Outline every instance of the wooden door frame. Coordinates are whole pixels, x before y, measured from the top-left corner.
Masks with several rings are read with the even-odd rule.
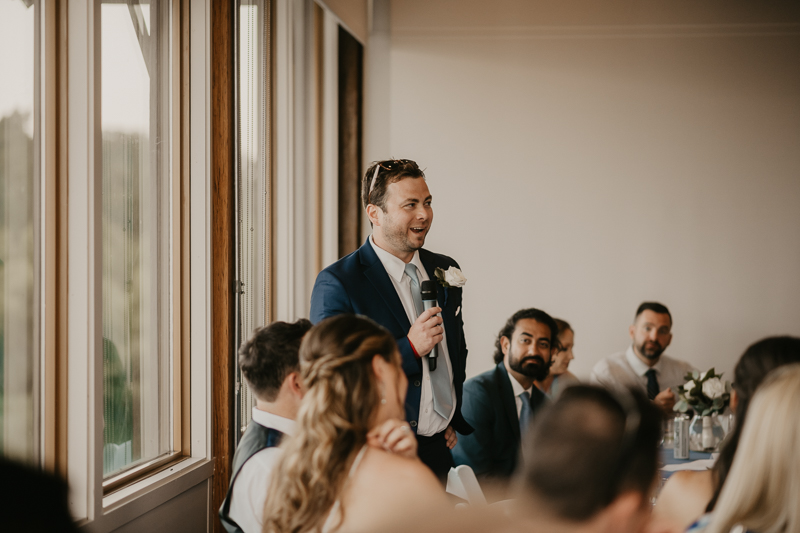
[[[234,184],[235,153],[234,90],[235,65],[234,60],[234,0],[211,0],[211,173],[211,294],[212,424],[212,452],[215,462],[209,513],[216,513],[225,498],[230,477],[234,446],[232,426],[234,418],[234,390],[235,368],[233,344],[235,336],[234,327],[234,283],[235,277],[234,246]],[[211,520],[217,533],[223,531],[220,521],[216,518]]]

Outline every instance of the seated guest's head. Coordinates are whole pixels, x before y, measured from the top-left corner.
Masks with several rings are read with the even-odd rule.
[[[299,373],[299,349],[303,338],[313,325],[305,318],[292,323],[277,321],[267,326],[256,329],[251,338],[243,343],[239,351],[239,363],[242,374],[257,400],[257,407],[271,411],[277,408],[280,412],[276,413],[291,419],[295,419],[303,394]]]
[[[573,352],[574,340],[574,331],[569,323],[561,319],[556,318],[554,320],[558,328],[558,352],[552,357],[552,364],[550,368],[550,374],[556,376],[568,371],[569,364],[574,358]]]
[[[265,508],[265,531],[316,531],[322,527],[334,503],[340,496],[355,457],[366,443],[369,430],[392,418],[404,418],[404,402],[408,381],[400,366],[400,357],[395,340],[387,330],[366,317],[345,314],[325,319],[311,329],[303,341],[300,351],[301,375],[306,391],[298,416],[298,433],[286,443],[283,460],[275,474]]]
[[[721,492],[710,526],[705,530],[709,533],[728,533],[736,525],[742,525],[744,531],[773,532],[799,532],[800,526],[800,456],[797,452],[797,446],[800,441],[800,364],[791,364],[776,370],[766,378],[753,397],[748,416],[741,431],[739,449],[726,483]]]
[[[706,510],[713,510],[727,477],[737,451],[743,427],[745,423],[753,396],[768,374],[779,367],[800,362],[800,338],[783,336],[766,338],[751,345],[740,358],[734,370],[734,380],[731,398],[731,407],[735,414],[736,423],[733,430],[725,441],[713,470],[715,492]]]
[[[522,505],[544,532],[553,529],[618,532],[635,531],[647,520],[650,506],[649,496],[654,486],[657,466],[657,449],[660,439],[661,423],[655,406],[638,391],[619,390],[613,391],[593,386],[576,385],[565,390],[559,398],[538,417],[526,444],[529,459],[519,473],[518,481],[522,490]]]
[[[672,325],[671,315],[666,306],[657,302],[643,302],[636,311],[634,322],[629,328],[629,332],[636,355],[651,361],[657,361],[669,345],[672,339],[671,329]]]
[[[551,363],[551,358],[558,346],[558,327],[552,317],[545,312],[538,309],[531,308],[518,311],[511,316],[498,334],[495,345],[494,361],[498,364],[504,362],[506,367],[518,381],[540,381],[548,376]]]
[[[73,532],[78,530],[70,513],[69,489],[65,480],[39,468],[0,456],[0,479],[4,480],[0,486],[0,515],[2,519],[3,531],[9,531],[32,533]]]

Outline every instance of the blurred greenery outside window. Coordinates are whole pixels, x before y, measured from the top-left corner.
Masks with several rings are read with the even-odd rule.
[[[104,462],[104,477],[108,477],[172,451],[171,412],[171,365],[172,283],[170,276],[172,252],[171,231],[173,216],[171,209],[171,68],[171,41],[170,2],[153,0],[149,3],[129,2],[100,3],[101,31],[101,63],[102,193],[102,283]]]
[[[39,133],[36,123],[36,73],[38,44],[36,30],[38,1],[4,0],[0,2],[0,455],[32,463],[39,458],[39,365],[40,351],[39,306],[38,250],[40,241],[36,198],[40,191],[35,157]]]

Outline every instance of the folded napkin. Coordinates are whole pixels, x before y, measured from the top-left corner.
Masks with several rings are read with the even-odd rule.
[[[713,466],[715,459],[702,459],[686,463],[671,464],[661,467],[661,471],[672,472],[685,470],[702,471],[709,469]]]

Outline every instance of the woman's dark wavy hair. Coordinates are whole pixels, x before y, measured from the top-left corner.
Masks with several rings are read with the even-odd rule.
[[[736,407],[735,416],[736,422],[733,430],[725,441],[719,457],[712,469],[714,488],[714,493],[706,509],[708,513],[713,510],[723,486],[730,471],[744,424],[749,405],[757,388],[771,371],[781,366],[800,362],[800,338],[785,336],[766,338],[751,345],[740,358],[734,370],[734,388],[737,394],[738,403]]]

